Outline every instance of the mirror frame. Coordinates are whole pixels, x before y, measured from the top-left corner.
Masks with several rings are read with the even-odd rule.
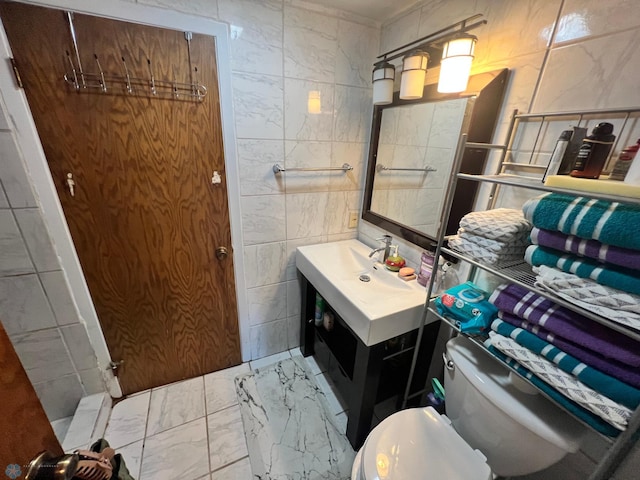
[[[374,106],[362,214],[362,219],[422,248],[433,250],[438,239],[411,227],[397,222],[392,219],[371,211],[373,188],[376,171],[376,162],[382,115],[385,109],[405,105],[469,98],[471,107],[467,107],[460,134],[468,133],[468,142],[490,143],[492,139],[499,114],[502,108],[502,102],[509,75],[508,68],[474,75],[470,77],[468,87],[464,92],[453,94],[442,94],[437,92],[437,84],[429,84],[424,87],[422,98],[417,100],[400,100],[399,92],[395,92],[392,104]],[[453,202],[445,234],[454,234],[457,230],[460,219],[466,214],[472,211],[479,186],[478,182],[458,179]],[[483,174],[489,150],[467,148],[463,155],[460,172],[470,174]]]

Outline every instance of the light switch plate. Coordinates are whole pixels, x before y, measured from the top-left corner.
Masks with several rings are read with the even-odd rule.
[[[358,220],[358,212],[356,211],[350,211],[349,214],[348,228],[357,228]]]

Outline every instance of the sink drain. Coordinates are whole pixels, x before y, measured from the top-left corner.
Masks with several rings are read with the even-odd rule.
[[[363,274],[359,276],[359,280],[366,283],[366,282],[370,282],[371,279],[369,275],[367,274]]]

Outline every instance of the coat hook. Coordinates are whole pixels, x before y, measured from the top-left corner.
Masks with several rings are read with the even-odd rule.
[[[150,59],[147,59],[148,66],[150,77],[151,93],[156,96],[157,92],[155,83],[155,79],[153,73]]]
[[[102,91],[106,93],[107,92],[107,88],[105,80],[104,73],[101,67],[97,54],[94,53],[94,58],[96,62],[99,71],[100,77],[100,83]]]
[[[80,86],[78,81],[76,69],[72,59],[69,51],[67,49],[66,51],[66,55],[72,70],[73,78],[73,83],[75,90],[79,90]]]
[[[131,85],[130,76],[126,62],[124,56],[121,57],[123,65],[123,66],[125,73],[126,85],[126,89],[129,94],[131,94],[133,90]]]

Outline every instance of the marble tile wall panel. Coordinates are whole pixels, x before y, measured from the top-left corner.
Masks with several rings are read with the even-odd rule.
[[[76,369],[79,371],[98,367],[94,349],[91,344],[84,324],[79,323],[59,328],[62,334]]]
[[[0,158],[2,158],[2,162],[0,162],[0,178],[7,197],[12,208],[16,208],[37,207],[36,199],[30,182],[30,178],[23,163],[21,156],[18,150],[11,132],[0,131]]]
[[[332,83],[322,83],[318,81],[312,81],[289,78],[285,78],[284,84],[285,96],[284,104],[286,113],[284,130],[285,140],[313,140],[328,141],[332,140],[333,131],[334,111],[340,106],[334,104],[334,92],[336,88]],[[320,100],[320,113],[309,113],[309,94],[315,95],[319,94]]]
[[[73,415],[80,400],[84,394],[82,386],[78,377],[76,374],[72,374],[39,383],[33,385],[37,395],[50,421],[71,416]]]
[[[248,290],[249,298],[249,319],[252,326],[258,325],[285,318],[287,309],[286,294],[287,290],[286,283],[278,283],[276,284],[253,288]]]
[[[138,3],[165,8],[177,11],[215,19],[218,18],[218,0],[141,0],[137,0]]]
[[[284,87],[282,77],[236,72],[232,76],[236,129],[236,134],[238,138],[277,139],[282,138],[283,120],[283,97]]]
[[[57,324],[61,326],[79,322],[79,316],[72,298],[71,297],[70,290],[63,273],[60,269],[59,271],[43,272],[38,275],[44,288],[45,293],[53,311]]]
[[[245,0],[218,0],[219,17],[230,24],[232,65],[232,70],[253,73],[261,73],[271,75],[282,75],[283,59],[282,39],[283,35],[283,6],[282,1],[276,0],[257,1]]]
[[[10,336],[56,326],[56,322],[41,285],[35,274],[0,278],[0,311],[2,311],[2,321],[5,329]]]
[[[377,54],[379,31],[371,27],[343,20],[338,20],[336,65],[335,70],[335,80],[337,84],[356,86],[368,88],[371,82],[372,65]]]
[[[32,259],[37,271],[41,272],[57,270],[60,268],[57,256],[40,211],[40,209],[21,209],[15,210],[15,216]]]
[[[75,373],[75,371],[64,342],[57,328],[53,328],[12,336],[12,342],[30,379],[33,384]]]
[[[633,0],[618,0],[606,2],[595,0],[565,0],[563,6],[555,38],[554,43],[583,41],[590,37],[598,36],[640,26],[640,17],[632,13],[637,7],[637,3]]]
[[[335,78],[338,20],[315,12],[285,5],[284,10],[284,73],[285,77],[333,83]]]
[[[12,211],[8,210],[0,210],[0,276],[6,276],[33,273],[35,270],[23,239],[22,235],[14,218]]]
[[[281,282],[286,279],[286,268],[287,264],[286,251],[286,242],[265,243],[254,245],[244,247],[244,254],[246,281],[247,288],[252,288]]]
[[[251,337],[252,358],[257,359],[280,352],[287,350],[288,346],[287,319],[283,318],[275,321],[263,324],[252,326],[250,331]]]
[[[284,149],[282,140],[239,139],[237,143],[238,149],[238,164],[241,172],[240,183],[240,190],[242,196],[258,195],[281,194],[285,192],[285,175],[274,175],[272,168],[275,163],[284,166]]]
[[[282,241],[286,239],[286,228],[285,195],[260,195],[262,196],[241,197],[242,220],[244,239],[245,245]]]

